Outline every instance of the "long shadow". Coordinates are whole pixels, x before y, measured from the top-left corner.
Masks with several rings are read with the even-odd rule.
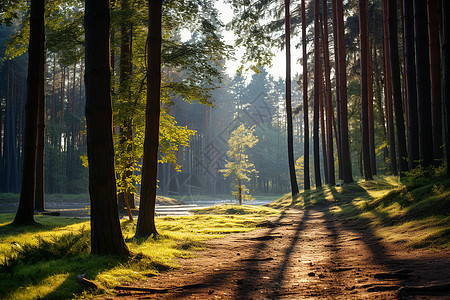
[[[379,274],[381,284],[385,279],[395,280],[398,287],[407,285],[412,286],[419,285],[423,285],[424,279],[427,283],[435,281],[446,281],[448,283],[450,279],[450,273],[448,272],[447,278],[442,278],[442,272],[437,272],[437,276],[433,274],[433,259],[421,259],[415,258],[399,259],[390,254],[382,243],[380,238],[376,235],[374,229],[371,225],[369,219],[358,218],[350,221],[334,220],[330,211],[326,216],[327,220],[341,226],[343,230],[349,231],[359,235],[366,246],[370,250],[374,263],[387,268],[387,273]],[[356,185],[356,189],[365,199],[374,200],[364,188]],[[345,203],[353,209],[359,209],[351,202],[355,199],[348,199]],[[450,259],[445,259],[441,262],[441,266],[447,265],[446,268],[450,267]],[[333,186],[330,190],[334,197],[341,197]],[[399,293],[399,298],[407,297],[408,295]],[[334,230],[330,225],[329,230]],[[337,235],[335,241],[337,244]]]
[[[295,248],[300,240],[300,234],[305,230],[305,225],[309,218],[309,209],[305,209],[302,218],[299,223],[297,227],[294,235],[289,246],[285,251],[283,256],[283,260],[278,268],[278,272],[274,279],[275,286],[274,286],[272,295],[271,296],[272,299],[279,299],[280,295],[281,288],[285,279],[287,268],[290,261]]]
[[[170,297],[173,299],[184,299],[191,295],[195,295],[198,290],[207,287],[213,289],[221,286],[231,279],[234,274],[245,271],[244,280],[235,283],[239,286],[238,295],[233,299],[249,299],[249,294],[253,291],[254,287],[258,287],[258,278],[259,273],[258,269],[259,265],[268,261],[260,256],[261,253],[268,248],[268,243],[272,240],[272,235],[278,226],[281,226],[287,214],[283,213],[273,222],[273,226],[267,230],[264,234],[252,240],[257,241],[256,245],[251,245],[248,250],[254,252],[250,258],[241,260],[241,265],[234,267],[226,267],[216,271],[212,274],[206,274],[194,283],[189,285],[184,288],[171,291]]]

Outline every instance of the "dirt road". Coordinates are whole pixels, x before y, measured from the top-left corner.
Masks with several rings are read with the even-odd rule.
[[[362,222],[344,221],[325,216],[327,206],[303,211],[290,211],[276,218],[264,228],[246,233],[230,235],[224,238],[207,242],[207,250],[196,253],[196,258],[183,259],[179,261],[181,268],[150,278],[146,281],[129,285],[134,288],[139,287],[142,291],[120,290],[119,295],[109,299],[450,299],[450,251],[434,252],[427,250],[416,250],[406,249],[400,244],[390,246],[375,236],[370,226]]]

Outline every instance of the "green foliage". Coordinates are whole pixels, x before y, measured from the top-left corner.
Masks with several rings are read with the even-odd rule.
[[[376,235],[392,242],[402,242],[411,247],[422,247],[445,248],[450,247],[450,180],[443,178],[437,181],[411,186],[405,186],[395,177],[384,177],[370,182],[362,181],[355,183],[347,184],[342,187],[325,187],[301,193],[292,203],[292,196],[288,194],[269,205],[278,209],[290,207],[305,208],[313,206],[326,204],[330,207],[328,213],[335,214],[345,219],[365,222],[369,224]]]
[[[190,211],[197,215],[204,215],[208,214],[221,215],[247,215],[251,214],[266,215],[270,215],[279,214],[278,210],[264,206],[246,205],[238,205],[240,206],[226,204],[224,205],[218,205],[207,208],[201,209],[197,209]]]
[[[251,179],[250,175],[259,173],[255,168],[253,163],[249,162],[248,155],[245,154],[248,148],[253,148],[259,140],[254,134],[254,126],[250,128],[246,128],[244,124],[241,124],[238,128],[233,131],[228,141],[229,150],[227,152],[228,159],[224,169],[218,171],[224,173],[225,179],[232,174],[236,179],[236,190],[232,192],[240,202],[243,200],[249,200],[253,199],[249,193],[249,191],[241,181],[250,181]]]
[[[30,233],[3,223],[12,221],[14,214],[0,214],[0,299],[35,299],[39,296],[46,299],[59,299],[105,297],[112,293],[115,286],[140,280],[178,266],[173,259],[180,257],[191,257],[192,251],[204,249],[203,240],[222,237],[227,233],[252,231],[266,218],[267,214],[274,214],[276,211],[260,207],[248,208],[244,206],[236,210],[237,215],[201,215],[181,217],[167,217],[155,219],[160,233],[159,238],[137,239],[133,238],[137,223],[122,222],[122,228],[128,247],[136,254],[127,260],[119,260],[113,257],[89,255],[89,222],[76,219],[43,216],[36,219],[43,225],[33,228],[34,232]],[[95,282],[101,289],[95,293],[85,291],[83,286],[76,282],[75,276],[84,273],[86,278]],[[242,209],[246,210],[245,214],[240,214]]]
[[[407,186],[420,186],[426,184],[432,183],[443,179],[446,173],[446,163],[443,163],[437,167],[433,166],[428,166],[430,167],[425,168],[421,165],[419,165],[413,169],[409,171],[405,172],[405,176],[402,178],[402,182]]]

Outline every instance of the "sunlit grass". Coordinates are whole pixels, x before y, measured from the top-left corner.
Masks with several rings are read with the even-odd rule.
[[[300,193],[292,202],[292,196],[287,194],[272,203],[270,207],[279,209],[292,208],[307,209],[311,207],[325,204],[329,205],[329,213],[339,216],[345,219],[358,219],[370,222],[375,234],[391,242],[403,242],[406,246],[415,247],[450,248],[450,180],[438,177],[434,180],[429,180],[421,186],[415,180],[413,185],[404,186],[398,177],[390,176],[388,177],[380,177],[372,181],[360,181],[338,187],[325,186]]]
[[[253,231],[269,215],[275,215],[279,211],[265,207],[240,207],[227,205],[226,207],[217,207],[211,210],[208,215],[157,218],[156,223],[159,234],[156,238],[140,239],[133,238],[137,223],[122,222],[122,230],[127,244],[133,253],[131,259],[122,260],[112,257],[102,257],[89,255],[90,223],[86,220],[48,216],[36,216],[35,218],[39,225],[24,228],[15,227],[9,224],[14,219],[14,214],[0,214],[0,299],[35,299],[39,296],[48,299],[62,299],[79,298],[91,295],[75,278],[77,274],[84,274],[87,279],[92,280],[99,286],[101,293],[110,293],[114,287],[120,284],[141,280],[177,266],[176,259],[194,256],[194,251],[204,249],[203,241],[214,238],[220,238],[229,233]],[[237,214],[209,215],[213,213],[225,212]],[[80,247],[75,245],[85,245]]]

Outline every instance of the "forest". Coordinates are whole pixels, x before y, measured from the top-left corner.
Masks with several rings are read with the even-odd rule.
[[[106,297],[168,299],[187,297],[237,299],[325,298],[346,299],[350,297],[400,299],[422,295],[446,296],[450,291],[450,183],[449,4],[446,0],[283,0],[75,0],[10,0],[0,3],[0,282],[0,299],[53,299]]]

